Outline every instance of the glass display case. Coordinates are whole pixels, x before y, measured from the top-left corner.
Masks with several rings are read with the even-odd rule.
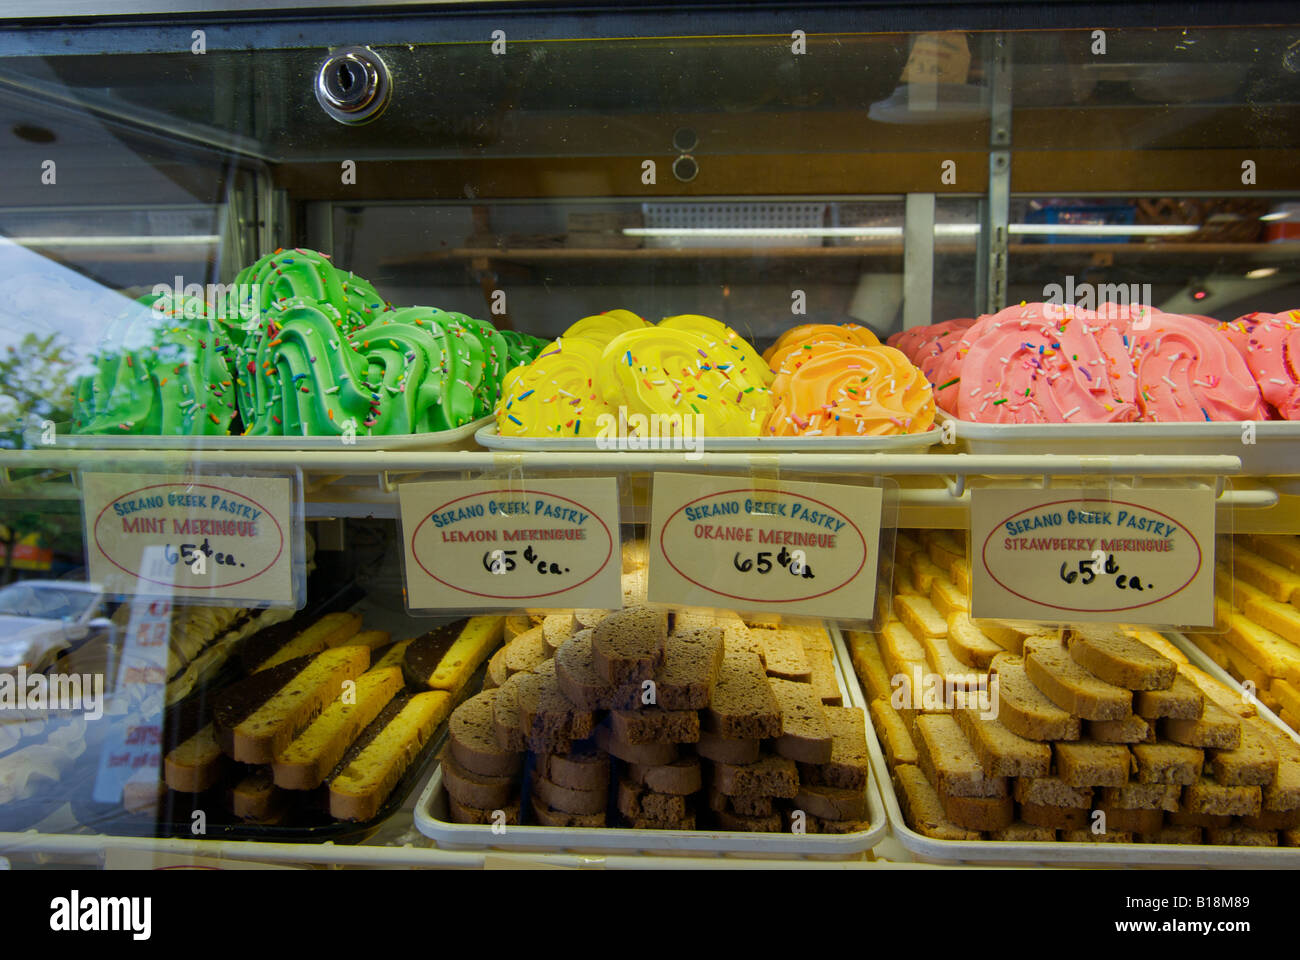
[[[59,2],[37,15],[0,3],[0,855],[17,864],[266,863],[359,866],[481,866],[502,850],[538,865],[599,853],[609,866],[805,861],[876,870],[904,864],[1300,866],[1300,311],[1300,22],[1286,5],[1132,10],[1072,4],[820,5],[284,4],[280,6]]]

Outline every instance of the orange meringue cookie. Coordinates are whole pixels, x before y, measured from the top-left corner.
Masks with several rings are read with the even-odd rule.
[[[804,324],[786,330],[762,356],[777,373],[789,354],[805,345],[830,342],[836,342],[852,346],[874,346],[880,344],[879,338],[867,327],[851,323],[838,324]]]

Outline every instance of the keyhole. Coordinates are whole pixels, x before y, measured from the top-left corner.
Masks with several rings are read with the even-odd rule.
[[[353,85],[354,79],[351,68],[348,64],[344,63],[339,66],[338,77],[339,88],[346,94]]]

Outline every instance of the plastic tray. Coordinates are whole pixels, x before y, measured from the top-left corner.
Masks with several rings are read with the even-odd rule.
[[[971,454],[1037,454],[1101,456],[1135,453],[1149,455],[1238,456],[1242,464],[1241,475],[1275,476],[1300,475],[1300,421],[1255,421],[1255,443],[1243,443],[1243,422],[1071,424],[1002,424],[976,423],[958,419],[940,410],[937,415],[938,422],[955,421],[957,441],[964,442]]]
[[[923,433],[873,437],[704,437],[702,447],[704,452],[743,452],[766,453],[790,452],[823,453],[909,453],[925,450],[941,441],[941,431],[936,427]],[[501,437],[494,421],[476,431],[475,440],[488,449],[524,452],[600,452],[619,453],[622,449],[596,437],[557,438]],[[653,452],[688,453],[690,448],[679,448],[670,441],[663,441],[658,449],[634,450],[630,452]]]
[[[600,852],[639,851],[654,853],[752,854],[758,856],[798,857],[811,855],[834,856],[856,855],[873,848],[886,833],[886,814],[875,774],[867,776],[868,830],[841,835],[825,834],[754,833],[699,830],[692,831],[642,830],[627,828],[565,828],[541,826],[507,826],[502,834],[494,834],[491,825],[469,825],[450,822],[446,795],[440,765],[415,806],[415,822],[420,832],[434,840],[441,849],[456,850],[498,849]],[[849,694],[842,664],[836,661],[837,679],[847,704]]]
[[[868,717],[867,732],[868,748],[875,778],[882,784],[881,791],[893,834],[907,851],[925,862],[945,864],[962,863],[1061,866],[1114,865],[1137,866],[1174,866],[1230,868],[1300,868],[1300,848],[1260,848],[1204,845],[993,841],[948,841],[929,838],[909,828],[897,800],[874,726]],[[837,628],[831,630],[841,672],[847,681],[852,705],[867,706],[842,634]],[[1278,720],[1260,705],[1259,714],[1285,729]],[[1189,642],[1178,636],[1178,645],[1184,649]]]
[[[117,451],[130,450],[295,451],[336,451],[344,444],[340,436],[199,436],[195,437],[130,435],[126,436],[58,434],[55,448]],[[417,450],[422,451],[448,448],[471,441],[477,431],[494,420],[490,417],[484,417],[456,429],[429,433],[370,436],[358,434],[344,449],[373,452],[382,451]]]

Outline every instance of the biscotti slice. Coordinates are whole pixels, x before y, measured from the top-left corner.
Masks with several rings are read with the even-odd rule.
[[[1278,772],[1279,759],[1278,752],[1269,736],[1252,722],[1242,722],[1239,747],[1231,750],[1210,750],[1206,758],[1210,776],[1219,783],[1225,785],[1266,785],[1273,782]]]
[[[840,690],[836,677],[833,654],[829,652],[818,650],[806,650],[805,654],[808,660],[812,674],[811,683],[816,694],[824,705],[843,706],[843,695]]]
[[[714,787],[710,786],[707,795],[710,809],[716,812],[728,812],[746,817],[769,817],[776,811],[776,801],[773,797],[740,794],[730,797],[717,791]]]
[[[699,757],[684,757],[671,763],[659,765],[628,764],[627,775],[633,782],[657,793],[684,796],[694,794],[702,789],[702,775]]]
[[[277,666],[282,663],[346,644],[347,639],[359,631],[362,623],[361,614],[347,612],[328,613],[290,639],[282,646],[263,659],[255,666],[254,673]]]
[[[330,647],[347,645],[352,646],[364,646],[374,652],[390,646],[391,640],[391,635],[389,631],[375,630],[364,630],[356,633],[346,638],[331,637],[326,646]]]
[[[451,711],[453,697],[449,692],[438,690],[394,698],[349,749],[329,783],[330,814],[337,819],[359,821],[371,820],[377,814],[384,801],[441,723]]]
[[[900,596],[895,598],[895,614],[914,637],[945,637],[947,633],[947,620],[926,597],[916,596]]]
[[[575,744],[569,752],[564,754],[545,753],[536,755],[535,775],[546,778],[558,786],[581,790],[606,790],[610,776],[610,756],[591,743]]]
[[[449,796],[465,806],[488,810],[505,808],[516,798],[519,790],[519,779],[517,775],[497,777],[484,776],[467,770],[456,762],[449,750],[444,750],[440,758],[443,784]]]
[[[1020,817],[1028,824],[1051,830],[1074,830],[1086,827],[1090,819],[1090,811],[1085,808],[1039,804],[1030,802],[1022,802],[1019,806]]]
[[[805,784],[801,784],[794,800],[794,808],[804,810],[808,815],[832,821],[859,820],[867,818],[868,810],[864,791]]]
[[[769,684],[777,700],[782,716],[782,733],[773,745],[777,754],[799,762],[818,764],[829,762],[832,754],[832,739],[829,726],[826,720],[824,706],[810,685],[769,676]]]
[[[598,812],[586,814],[576,814],[564,812],[551,807],[535,795],[531,797],[531,807],[534,819],[541,826],[593,828],[606,826],[607,820],[606,812],[603,808]]]
[[[1202,828],[1191,826],[1180,826],[1167,823],[1158,830],[1152,833],[1143,834],[1135,837],[1135,841],[1141,843],[1168,844],[1185,844],[1196,845],[1202,842]]]
[[[793,799],[797,795],[800,781],[795,762],[783,757],[766,755],[754,763],[743,765],[714,763],[711,783],[718,792],[727,795],[746,794]]]
[[[506,617],[503,624],[503,641],[507,644],[523,633],[531,629],[534,625],[531,618],[525,614],[513,614]]]
[[[1015,842],[1051,842],[1056,840],[1056,831],[1052,829],[1038,826],[1022,821],[1018,821],[1000,830],[990,831],[989,839],[996,841]]]
[[[706,728],[728,739],[765,739],[781,736],[782,722],[780,707],[762,665],[756,656],[741,652],[725,651],[722,667],[708,707],[703,716]]]
[[[953,563],[966,557],[965,531],[947,530],[928,530],[923,534],[926,551],[935,564],[944,570],[949,570]]]
[[[459,764],[471,772],[485,776],[514,776],[521,768],[523,759],[520,750],[503,748],[498,742],[495,732],[494,709],[499,690],[488,690],[468,699],[454,710],[449,721],[449,745],[453,756]]]
[[[901,763],[917,764],[917,753],[911,734],[898,712],[892,708],[887,700],[877,699],[872,701],[869,708],[876,731],[890,768]]]
[[[1137,764],[1137,778],[1140,783],[1186,785],[1194,783],[1200,778],[1204,763],[1204,753],[1200,749],[1169,743],[1145,743],[1132,745],[1131,750]]]
[[[372,664],[371,669],[376,670],[394,666],[401,667],[404,662],[406,651],[416,638],[410,638],[393,644]]]
[[[1223,639],[1227,645],[1245,655],[1247,661],[1256,665],[1266,676],[1286,679],[1291,670],[1300,666],[1300,648],[1272,631],[1267,629],[1240,613],[1234,611],[1231,615],[1228,629]]]
[[[571,611],[548,615],[543,621],[541,628],[544,640],[545,654],[548,658],[553,656],[563,642],[573,635],[579,628]]]
[[[956,710],[954,716],[979,760],[987,777],[1046,777],[1050,771],[1052,752],[1048,745],[1020,737],[1012,732],[996,719],[984,717],[975,710]]]
[[[248,768],[246,775],[236,781],[231,788],[228,798],[232,814],[243,820],[255,822],[272,822],[278,819],[283,812],[287,801],[287,793],[274,785],[270,769],[264,765]]]
[[[1016,820],[1015,804],[1009,795],[1002,797],[955,797],[939,792],[944,811],[948,819],[962,827],[973,830],[987,831],[1003,829]]]
[[[1025,640],[1032,637],[1058,637],[1058,630],[1031,621],[1010,619],[981,619],[972,621],[987,637],[1008,652],[1022,656]]]
[[[955,824],[946,817],[940,797],[919,768],[911,765],[898,765],[893,774],[898,796],[906,821],[912,829],[923,836],[945,840],[979,840],[981,835],[979,831],[965,829]]]
[[[984,671],[971,669],[953,655],[947,637],[924,636],[919,640],[925,652],[927,665],[942,681],[943,696],[948,699],[957,691],[971,691],[983,689],[986,685],[987,676]]]
[[[1215,845],[1246,846],[1256,846],[1269,847],[1278,846],[1278,835],[1276,831],[1259,830],[1242,825],[1217,829],[1213,828],[1206,830],[1206,842]]]
[[[348,747],[402,688],[402,670],[395,666],[378,671],[369,671],[356,680],[350,696],[340,695],[295,739],[275,758],[272,767],[274,783],[283,789],[310,790],[318,787],[343,756]]]
[[[914,555],[908,562],[906,573],[910,574],[911,579],[917,591],[916,595],[920,598],[928,598],[934,579],[945,576],[944,569],[935,563],[924,553]]]
[[[357,679],[368,667],[370,651],[366,648],[345,646],[326,650],[316,655],[283,686],[235,726],[227,731],[230,756],[240,763],[267,764],[307,727],[325,705],[337,697],[345,680]]]
[[[939,714],[917,716],[915,727],[918,764],[927,775],[940,795],[960,797],[1004,797],[1008,791],[1006,777],[987,777],[978,756],[952,716]]]
[[[637,710],[612,710],[609,714],[611,732],[615,738],[634,745],[660,743],[693,743],[698,741],[700,736],[699,713],[693,710],[667,710],[661,707],[647,707]]]
[[[1117,720],[1087,721],[1085,734],[1088,738],[1101,742],[1123,744],[1139,743],[1154,739],[1152,728],[1145,719],[1135,714]]]
[[[823,623],[814,621],[801,623],[793,622],[787,624],[786,628],[795,632],[800,636],[805,652],[816,651],[833,654],[834,647],[829,633]]]
[[[1164,827],[1164,811],[1157,809],[1112,807],[1102,804],[1097,808],[1105,818],[1103,822],[1107,832],[1118,831],[1139,835],[1156,833]]]
[[[754,832],[777,833],[782,832],[782,819],[780,813],[776,812],[764,817],[753,817],[740,815],[729,811],[715,811],[713,815],[718,830],[733,832]]]
[[[1052,807],[1068,807],[1087,809],[1091,806],[1093,791],[1091,787],[1078,787],[1065,783],[1058,777],[1041,777],[1039,778],[1019,778],[1014,781],[1014,798],[1018,803],[1033,804]]]
[[[781,628],[758,631],[755,635],[764,652],[765,671],[770,676],[805,682],[811,681],[811,667],[805,655],[801,638],[797,632]]]
[[[1161,738],[1190,746],[1234,751],[1241,743],[1242,721],[1212,701],[1206,701],[1201,717],[1194,720],[1168,719],[1161,721]]]
[[[651,790],[631,779],[624,777],[619,781],[616,799],[617,808],[622,815],[630,819],[641,819],[665,821],[684,819],[688,814],[688,802],[685,796],[674,794],[659,793]]]
[[[1189,662],[1185,653],[1172,642],[1160,633],[1150,629],[1135,627],[1124,626],[1119,629],[1127,636],[1138,641],[1176,664]]]
[[[931,584],[929,599],[939,615],[946,620],[954,613],[968,611],[969,607],[967,595],[948,579],[944,577],[936,577]]]
[[[1160,718],[1187,719],[1198,719],[1203,711],[1204,697],[1200,690],[1184,675],[1179,673],[1169,688],[1162,690],[1141,691],[1134,695],[1134,713],[1148,720]]]
[[[493,689],[501,686],[509,676],[509,671],[505,662],[505,656],[510,645],[508,641],[504,646],[498,649],[489,659],[483,682],[483,689]]]
[[[597,675],[606,683],[619,685],[651,679],[663,661],[665,640],[667,635],[667,615],[665,611],[643,606],[631,606],[607,615],[593,630],[592,641],[593,660]]]
[[[800,764],[800,775],[806,783],[851,789],[864,789],[870,764],[866,743],[865,710],[855,707],[824,707],[824,714],[832,735],[832,754],[829,762],[818,765]]]
[[[575,623],[573,630],[575,633],[580,630],[593,628],[611,612],[607,609],[577,609],[571,612]]]
[[[554,660],[547,660],[540,665],[534,673],[515,675],[506,685],[518,679],[517,694],[519,724],[528,748],[535,752],[566,752],[571,741],[584,740],[591,736],[595,723],[592,711],[577,706],[565,697],[559,686]]]
[[[949,614],[947,620],[947,640],[950,651],[958,661],[969,667],[987,671],[994,657],[1003,652],[1003,647],[989,639],[976,625],[965,611],[958,610]]]
[[[722,630],[707,628],[685,631],[676,631],[666,639],[664,646],[664,661],[654,677],[655,702],[666,710],[701,710],[708,706],[721,671],[724,654],[724,641]]]
[[[1182,788],[1176,784],[1142,783],[1131,782],[1121,786],[1103,788],[1099,806],[1105,808],[1156,810],[1177,812]],[[1131,829],[1126,826],[1119,829]]]
[[[1127,746],[1081,740],[1076,742],[1057,742],[1054,746],[1057,774],[1064,783],[1079,787],[1119,786],[1127,782],[1133,767],[1133,758]]]
[[[1262,591],[1275,600],[1288,603],[1300,585],[1300,575],[1283,566],[1236,545],[1233,551],[1233,575]]]
[[[1172,685],[1177,674],[1177,664],[1116,628],[1083,627],[1071,628],[1067,633],[1067,645],[1071,659],[1090,673],[1109,684],[1131,690],[1150,690],[1167,689]]]
[[[209,723],[167,753],[164,759],[164,778],[167,788],[181,793],[202,793],[218,783],[226,767],[226,759],[219,746],[213,726]]]
[[[1241,691],[1232,689],[1193,665],[1183,664],[1178,667],[1179,672],[1198,688],[1206,701],[1213,702],[1231,714],[1243,718],[1255,716],[1256,710],[1248,698],[1244,697]]]
[[[660,765],[672,763],[679,758],[679,748],[673,744],[630,744],[612,736],[607,725],[601,724],[595,729],[595,741],[598,748],[625,762],[649,765]]]
[[[1074,661],[1064,647],[1054,640],[1046,638],[1031,638],[1024,643],[1024,668],[1029,679],[1051,701],[1074,716],[1092,720],[1122,719],[1132,713],[1132,691],[1108,683],[1093,675]]]
[[[554,658],[556,678],[562,692],[569,701],[579,707],[590,710],[605,709],[635,709],[643,703],[643,685],[639,683],[618,685],[608,684],[596,673],[592,651],[592,630],[582,630],[564,642]]]
[[[548,659],[547,650],[542,627],[536,626],[524,632],[502,648],[505,671],[508,676],[524,672],[533,672],[544,660]]]
[[[1256,816],[1244,816],[1240,818],[1241,825],[1249,828],[1263,830],[1286,830],[1300,827],[1300,809],[1281,812],[1264,809]]]
[[[1264,810],[1286,811],[1300,808],[1300,745],[1288,735],[1269,724],[1261,722],[1259,729],[1271,738],[1279,757],[1279,767],[1274,781],[1263,789]]]
[[[1225,786],[1203,777],[1195,783],[1184,787],[1180,810],[1188,813],[1221,816],[1257,816],[1262,808],[1262,792],[1259,786]]]
[[[695,750],[700,757],[722,763],[743,764],[753,763],[759,758],[761,751],[761,741],[757,739],[741,738],[725,738],[706,730],[702,730],[699,741],[695,744]]]
[[[1253,534],[1242,538],[1254,552],[1268,560],[1300,574],[1300,538],[1293,535]]]
[[[1181,826],[1192,826],[1205,829],[1214,828],[1221,828],[1231,825],[1235,819],[1229,815],[1215,815],[1190,812],[1182,808],[1182,801],[1180,801],[1180,811],[1167,814],[1166,820],[1170,825]]]
[[[606,810],[608,797],[605,787],[588,790],[562,786],[534,773],[532,780],[533,795],[554,810],[570,814],[592,814],[601,813]]]
[[[1020,657],[1004,653],[995,657],[991,663],[990,692],[996,692],[999,707],[998,720],[1012,732],[1027,739],[1042,741],[1078,740],[1081,729],[1080,720],[1048,699],[1031,681]]]
[[[519,710],[519,693],[520,687],[528,673],[519,673],[511,676],[496,691],[496,696],[493,702],[492,720],[495,739],[501,749],[517,753],[522,752],[528,748],[524,728],[521,722]],[[556,751],[563,752],[568,749],[568,742],[556,746]]]
[[[1244,604],[1243,611],[1248,619],[1292,644],[1300,643],[1300,610],[1292,603],[1281,603],[1263,595],[1251,598]]]
[[[913,634],[909,628],[899,621],[891,621],[884,625],[877,636],[883,661],[891,677],[901,674],[911,676],[913,664],[921,664],[924,671],[926,660],[925,648]]]
[[[445,690],[455,694],[463,689],[475,672],[502,643],[503,638],[504,616],[483,615],[470,618],[462,624],[453,642],[443,655],[435,670],[424,679],[424,686],[434,690]]]
[[[883,698],[888,700],[892,691],[889,674],[884,664],[878,643],[873,634],[849,630],[845,635],[849,648],[855,672],[861,682],[865,695],[869,701]]]
[[[453,822],[476,825],[518,825],[520,821],[520,796],[517,789],[503,806],[495,808],[479,808],[462,803],[450,794],[447,799],[450,816]]]

